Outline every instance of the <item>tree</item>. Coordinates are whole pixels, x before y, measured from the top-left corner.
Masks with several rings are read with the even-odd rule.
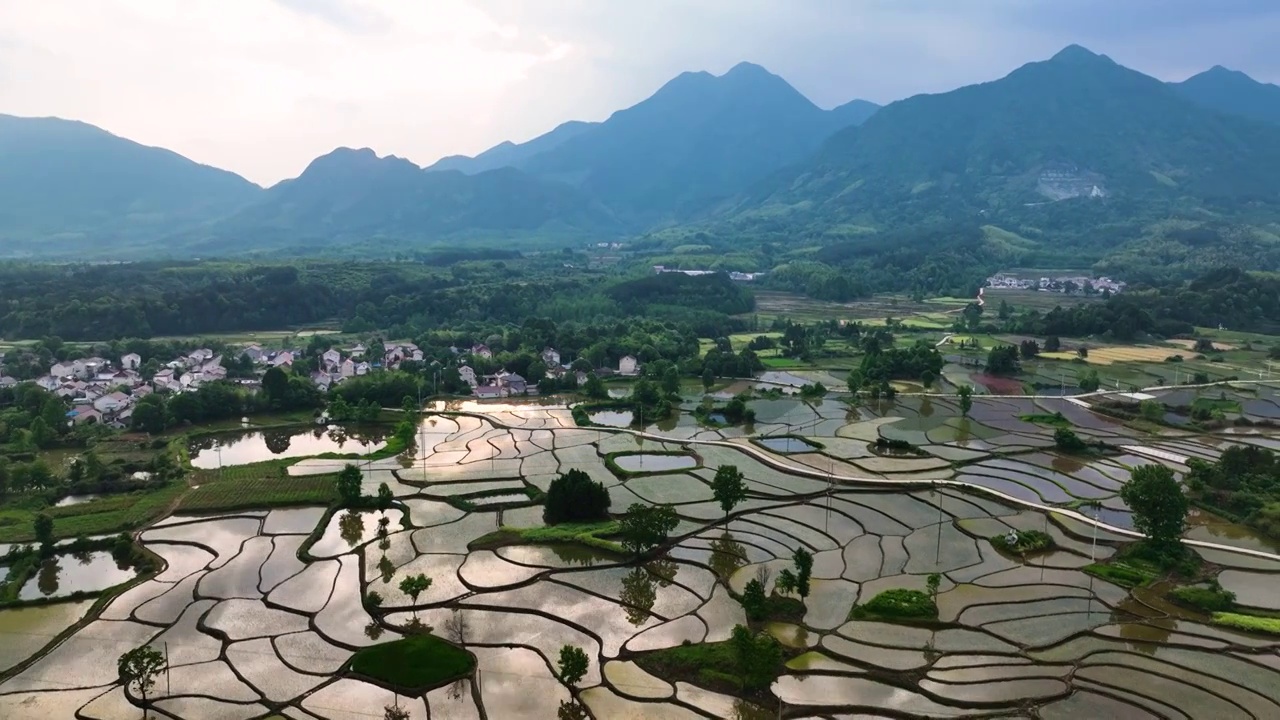
[[[661,377],[661,383],[663,391],[669,396],[677,396],[680,392],[680,379],[678,370],[673,364],[664,370]]]
[[[164,399],[160,394],[152,393],[138,400],[134,407],[131,423],[132,428],[151,434],[157,434],[163,431],[167,424],[167,412]]]
[[[957,387],[957,393],[959,397],[959,405],[963,416],[967,416],[972,407],[972,387],[966,384]]]
[[[1094,392],[1099,388],[1100,380],[1096,370],[1089,370],[1079,377],[1077,383],[1083,392]]]
[[[543,510],[543,521],[548,525],[569,522],[589,522],[607,520],[611,500],[607,491],[601,482],[593,481],[587,473],[579,469],[574,468],[554,479],[548,489]]]
[[[343,505],[347,507],[353,507],[359,504],[361,499],[361,487],[363,476],[359,468],[351,464],[347,464],[339,473],[337,483],[337,489]]]
[[[1035,358],[1040,353],[1040,347],[1036,341],[1032,339],[1021,341],[1019,348],[1022,359],[1027,360]]]
[[[767,612],[767,598],[765,594],[764,583],[757,578],[753,578],[747,582],[740,601],[747,617],[755,621],[763,620]]]
[[[582,387],[583,394],[592,399],[602,400],[608,398],[608,392],[602,380],[594,373],[589,373],[585,382]]]
[[[384,720],[410,720],[411,715],[406,708],[402,708],[397,705],[386,705],[384,708]]]
[[[749,689],[765,688],[776,679],[782,660],[782,650],[777,640],[767,633],[755,633],[744,625],[736,625],[732,631],[730,642],[738,667],[744,688]]]
[[[718,467],[712,483],[713,496],[723,509],[726,517],[732,509],[746,498],[747,488],[744,481],[744,476],[735,465],[722,465]]]
[[[798,586],[798,579],[796,573],[790,568],[784,568],[779,574],[774,586],[774,591],[781,594],[787,594],[796,591]]]
[[[927,576],[926,582],[927,590],[933,600],[936,602],[938,592],[941,580],[941,575],[938,573],[932,573]]]
[[[1133,469],[1130,479],[1121,487],[1120,496],[1133,512],[1135,529],[1149,537],[1151,544],[1160,549],[1172,549],[1182,547],[1180,537],[1186,526],[1186,517],[1189,505],[1187,498],[1175,477],[1173,470],[1163,465],[1149,464]]]
[[[1087,443],[1078,436],[1071,428],[1059,427],[1054,431],[1054,439],[1057,449],[1066,453],[1080,453],[1087,449]]]
[[[1046,352],[1058,352],[1061,348],[1061,342],[1059,337],[1055,335],[1051,335],[1046,338],[1042,349]]]
[[[394,500],[394,495],[388,484],[384,482],[379,485],[376,498],[377,506],[379,510],[385,511],[391,508]]]
[[[704,391],[709,392],[715,382],[715,376],[712,368],[708,366],[703,369],[701,379]]]
[[[570,686],[577,685],[585,676],[589,668],[589,659],[586,653],[579,647],[566,644],[560,650],[558,662],[558,676],[561,681]]]
[[[1002,345],[994,347],[989,351],[985,369],[987,373],[998,375],[1010,375],[1015,374],[1020,370],[1019,351],[1017,347],[1012,345]]]
[[[401,580],[399,587],[400,591],[411,598],[415,606],[420,595],[428,590],[432,584],[432,579],[421,573],[420,574],[407,576]],[[413,611],[415,619],[418,616],[416,606]]]
[[[925,390],[931,389],[937,378],[936,372],[926,368],[920,375],[920,381]]]
[[[415,415],[418,411],[418,405],[416,400],[411,396],[407,395],[402,399],[401,408],[402,412],[407,416]]]
[[[814,560],[811,552],[800,545],[793,552],[793,561],[796,576],[795,589],[802,599],[807,597],[810,591],[810,580]]]
[[[136,688],[143,701],[145,719],[148,714],[145,708],[149,691],[155,684],[157,676],[166,669],[165,657],[158,651],[146,644],[128,651],[121,655],[118,660],[118,677],[127,690],[131,685]]]
[[[34,532],[36,539],[42,547],[51,547],[54,541],[54,522],[47,514],[39,513],[34,517]]]
[[[669,506],[647,506],[640,503],[633,503],[628,509],[626,514],[620,522],[621,545],[634,555],[639,555],[665,542],[670,532],[676,528],[679,522],[676,512]]]
[[[1080,358],[1087,358],[1089,351],[1087,346],[1082,345],[1077,348],[1077,356]]]
[[[281,407],[288,393],[289,379],[287,374],[279,367],[272,367],[265,372],[262,381],[262,391],[269,404],[273,407]]]
[[[1153,422],[1159,422],[1163,420],[1165,413],[1165,408],[1161,402],[1153,399],[1143,400],[1139,403],[1139,411],[1143,419]]]

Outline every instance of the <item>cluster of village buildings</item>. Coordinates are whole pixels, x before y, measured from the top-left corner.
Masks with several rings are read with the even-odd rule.
[[[1050,292],[1083,292],[1087,286],[1098,292],[1107,291],[1113,294],[1122,292],[1127,284],[1107,277],[1066,276],[1031,278],[1022,278],[1002,273],[997,273],[986,280],[986,287],[996,289],[1026,289]]]
[[[66,415],[70,424],[100,423],[120,427],[128,426],[137,401],[154,392],[183,392],[197,389],[203,383],[227,378],[227,370],[222,364],[222,357],[207,349],[199,349],[171,360],[148,380],[141,373],[142,357],[135,353],[124,354],[117,364],[100,356],[54,363],[47,374],[35,379],[34,383],[66,400],[72,406]],[[0,376],[0,387],[16,385],[18,381],[11,377]]]
[[[203,383],[227,379],[227,369],[222,365],[223,357],[208,349],[199,349],[168,362],[148,380],[141,372],[142,358],[133,352],[122,356],[118,364],[100,356],[54,363],[47,373],[32,382],[67,401],[72,406],[67,415],[69,424],[77,425],[94,422],[122,428],[128,426],[136,402],[154,392],[180,393],[197,390]],[[363,376],[382,369],[398,369],[405,361],[423,361],[424,354],[414,343],[386,344],[383,358],[369,358],[369,348],[362,344],[343,350],[331,348],[321,355],[318,369],[310,375],[318,389],[326,391],[349,378]],[[478,344],[468,349],[451,348],[457,359],[457,370],[477,398],[497,398],[536,394],[537,387],[518,374],[504,371],[480,376],[468,363],[468,355],[491,360],[493,353],[486,345]],[[263,372],[273,367],[290,368],[302,352],[295,350],[267,350],[255,344],[246,347],[240,352]],[[557,379],[573,371],[562,360],[559,352],[549,346],[540,353],[548,376]],[[626,376],[638,375],[640,365],[633,356],[621,358],[616,374]],[[0,387],[16,386],[19,381],[0,373]],[[257,386],[259,379],[241,379],[240,383]],[[579,385],[587,381],[586,373],[576,372]]]

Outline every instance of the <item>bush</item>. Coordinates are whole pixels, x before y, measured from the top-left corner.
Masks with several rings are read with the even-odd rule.
[[[1051,536],[1044,532],[1037,530],[1029,530],[1025,531],[1016,531],[1017,540],[1013,545],[1009,544],[1007,534],[999,534],[990,538],[991,544],[999,550],[1011,554],[1018,554],[1022,555],[1052,548],[1055,544]]]
[[[886,618],[919,619],[929,619],[936,618],[938,613],[937,607],[929,595],[922,591],[899,588],[882,591],[866,603],[853,609],[851,616],[856,618],[876,616]]]
[[[610,498],[602,483],[594,481],[582,470],[572,469],[553,480],[547,492],[543,514],[543,521],[549,525],[570,522],[580,523],[607,520]]]
[[[1234,593],[1223,589],[1215,582],[1208,587],[1193,586],[1181,587],[1175,589],[1169,593],[1169,597],[1178,604],[1209,613],[1232,610],[1236,597]]]

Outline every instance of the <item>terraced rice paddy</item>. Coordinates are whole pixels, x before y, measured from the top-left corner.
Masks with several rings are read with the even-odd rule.
[[[0,718],[136,718],[135,699],[116,683],[116,656],[142,643],[168,647],[172,669],[153,692],[154,710],[174,718],[368,718],[396,699],[391,691],[346,673],[355,650],[401,637],[414,616],[476,656],[478,674],[397,702],[421,718],[548,718],[572,695],[553,673],[561,645],[579,645],[591,660],[578,697],[595,718],[788,717],[1280,718],[1280,638],[1239,633],[1082,572],[1089,559],[1110,557],[1130,520],[1117,492],[1135,464],[1162,461],[1181,473],[1189,456],[1212,458],[1231,442],[1274,443],[1266,434],[1142,436],[1069,400],[977,397],[967,418],[947,398],[903,398],[850,410],[832,398],[814,406],[795,398],[758,402],[753,436],[793,433],[810,439],[772,452],[749,441],[743,428],[707,429],[683,418],[645,437],[602,428],[576,429],[567,408],[551,405],[466,406],[486,417],[434,415],[423,421],[417,457],[362,464],[366,494],[387,482],[400,506],[384,513],[303,509],[249,511],[214,517],[171,517],[140,534],[142,543],[167,561],[164,571],[120,595],[61,643],[40,655],[40,645],[89,611],[86,603],[0,613],[0,630],[31,626],[38,638],[2,645],[0,664],[13,669],[0,682]],[[795,651],[765,706],[693,685],[697,678],[658,678],[636,663],[647,651],[723,640],[747,617],[733,596],[761,567],[786,568],[796,546],[815,553],[813,589],[797,622],[769,623],[765,629]],[[606,485],[617,513],[633,502],[674,507],[681,520],[665,553],[638,565],[605,551],[573,545],[472,548],[472,542],[503,525],[539,527],[540,508],[500,509],[573,467]],[[938,623],[926,626],[849,619],[853,607],[890,588],[924,589],[929,574],[940,573]],[[1275,610],[1280,560],[1208,548],[1196,550],[1226,569],[1221,579],[1247,606]],[[1062,411],[1082,436],[1132,448],[1114,457],[1080,459],[1054,453],[1050,429],[1018,418]],[[1001,555],[987,539],[1013,529],[1046,531],[1056,540],[1054,552],[1022,559]],[[728,518],[711,496],[709,482],[721,464],[734,464],[745,473],[749,496]],[[1274,387],[1241,395],[1241,408],[1257,416],[1280,412]],[[1098,501],[1114,530],[1097,531],[1072,510],[1082,500]],[[605,456],[646,452],[642,474],[612,473]],[[416,602],[399,590],[400,579],[420,572],[434,581]],[[921,454],[882,455],[872,448],[878,437],[912,442]],[[1247,531],[1205,537],[1226,546],[1259,547]],[[294,474],[333,471],[336,461],[315,459],[292,466]],[[385,600],[372,614],[360,599],[372,590]]]

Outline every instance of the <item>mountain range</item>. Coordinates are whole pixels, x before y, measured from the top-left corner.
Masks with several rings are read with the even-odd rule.
[[[1062,225],[1078,235],[1131,211],[1155,215],[1196,210],[1225,218],[1245,212],[1275,218],[1280,185],[1280,89],[1219,66],[1179,83],[1164,83],[1074,45],[1047,60],[1027,64],[998,80],[879,106],[859,99],[831,110],[821,110],[781,78],[747,62],[723,74],[682,73],[647,99],[600,122],[568,122],[528,142],[500,144],[474,157],[450,156],[426,168],[367,149],[340,148],[313,161],[298,177],[265,189],[227,172],[66,119],[0,117],[0,256],[69,255],[127,258],[141,253],[180,256],[266,252],[316,252],[351,243],[405,245],[522,240],[557,243],[634,236],[662,229],[697,228],[728,235],[831,237],[968,218],[983,225],[1000,216],[1049,230]]]

